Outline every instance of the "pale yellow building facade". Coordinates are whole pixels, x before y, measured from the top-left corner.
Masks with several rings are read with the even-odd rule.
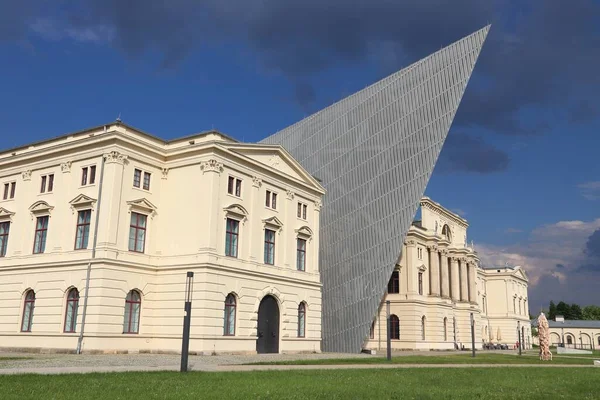
[[[528,279],[521,267],[505,267],[493,269],[481,269],[479,257],[473,246],[467,243],[468,222],[463,218],[424,196],[421,202],[421,219],[413,224],[408,233],[399,259],[365,345],[366,349],[386,349],[386,301],[390,301],[391,345],[393,350],[446,350],[471,348],[471,315],[474,320],[475,346],[478,350],[488,343],[506,344],[513,348],[517,341],[517,326],[523,325],[525,329],[526,344],[531,343],[527,296]]]
[[[194,271],[192,323],[190,351],[200,353],[319,352],[321,340],[321,283],[318,263],[320,206],[325,189],[280,146],[240,143],[220,133],[211,131],[168,142],[118,122],[0,153],[0,348],[38,348],[91,351],[180,351],[186,274]]]

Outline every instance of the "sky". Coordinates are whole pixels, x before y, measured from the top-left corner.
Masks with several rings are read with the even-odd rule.
[[[403,0],[228,0],[187,1],[183,0],[55,0],[0,0],[0,148],[8,148],[121,119],[126,123],[166,139],[215,128],[245,142],[255,142],[489,24],[493,24],[425,194],[469,220],[469,234],[484,266],[523,265],[530,279],[530,313],[535,314],[551,300],[600,305],[600,100],[600,1],[585,0],[489,0]]]

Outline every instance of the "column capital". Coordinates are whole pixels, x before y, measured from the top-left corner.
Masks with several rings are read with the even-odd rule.
[[[202,163],[200,167],[201,169],[204,173],[209,172],[215,172],[219,174],[224,171],[223,164],[218,161],[215,159],[211,159],[207,161]]]
[[[108,153],[104,154],[104,158],[107,164],[116,163],[123,165],[128,162],[128,156],[121,153],[117,151],[111,151]]]
[[[408,247],[415,247],[417,243],[415,239],[407,239],[405,243],[407,246]]]

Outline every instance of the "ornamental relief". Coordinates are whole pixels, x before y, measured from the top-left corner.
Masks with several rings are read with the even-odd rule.
[[[116,163],[123,165],[127,162],[128,158],[128,156],[121,153],[117,151],[112,151],[104,155],[105,160],[107,164]]]
[[[70,161],[66,162],[61,163],[60,167],[62,172],[65,173],[69,173],[71,172],[71,168],[72,162]]]
[[[204,173],[209,172],[215,172],[219,174],[224,170],[223,164],[218,161],[214,159],[211,159],[207,161],[202,163],[200,167],[201,169]]]

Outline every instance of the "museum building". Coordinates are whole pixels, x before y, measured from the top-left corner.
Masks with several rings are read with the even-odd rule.
[[[306,171],[279,145],[240,143],[215,130],[165,142],[119,121],[0,153],[0,347],[123,352],[180,351],[186,278],[187,271],[194,272],[190,351],[202,354],[222,353],[321,352],[321,282],[319,270],[319,217],[324,187]]]
[[[420,203],[421,219],[414,222],[409,230],[399,259],[388,284],[387,290],[364,346],[367,349],[377,350],[386,349],[386,320],[387,312],[386,301],[390,302],[391,347],[395,350],[447,350],[471,348],[471,313],[474,321],[475,346],[478,350],[488,343],[509,345],[512,349],[518,340],[517,328],[523,327],[524,346],[531,346],[531,331],[528,308],[528,279],[522,267],[482,268],[473,244],[467,242],[468,221],[424,196]]]

